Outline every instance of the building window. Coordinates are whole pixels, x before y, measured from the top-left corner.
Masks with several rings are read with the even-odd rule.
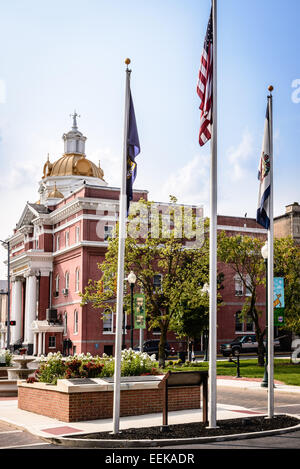
[[[56,348],[56,337],[54,336],[49,336],[48,347],[51,348]]]
[[[75,239],[76,243],[79,243],[80,239],[80,228],[81,227],[77,226],[75,228]]]
[[[160,289],[162,285],[162,274],[155,274],[153,278],[153,284],[155,288],[156,290],[156,288]]]
[[[251,315],[247,315],[246,327],[246,331],[249,332],[253,332],[254,330],[254,323],[252,318]]]
[[[246,291],[245,295],[247,296],[251,296],[252,294],[251,281],[249,275],[247,275],[246,280]]]
[[[107,309],[104,311],[103,320],[103,333],[113,333],[113,313],[111,309]]]
[[[78,332],[78,310],[75,310],[74,313],[74,334],[77,334]]]
[[[238,332],[243,332],[243,323],[241,317],[241,311],[237,311],[235,315],[235,331]]]
[[[63,334],[66,335],[67,335],[67,312],[64,313],[63,322],[64,330]]]
[[[59,251],[60,247],[60,235],[57,235],[56,240],[56,251]]]
[[[60,279],[58,274],[55,279],[55,292],[54,296],[56,297],[59,296],[59,281]]]
[[[66,272],[65,275],[65,289],[68,290],[69,290],[69,272]]]
[[[242,296],[243,294],[243,284],[242,279],[238,276],[237,275],[234,279],[235,283],[235,296]]]
[[[78,292],[80,288],[80,271],[78,267],[75,272],[75,291]]]
[[[106,225],[105,227],[104,225],[104,241],[107,241],[111,239],[112,237],[112,233],[113,227],[111,226]]]
[[[69,231],[66,231],[65,234],[65,246],[68,247],[69,245]]]

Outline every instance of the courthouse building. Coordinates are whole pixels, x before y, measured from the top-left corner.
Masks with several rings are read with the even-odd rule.
[[[10,327],[11,345],[22,344],[28,348],[28,353],[39,355],[58,350],[67,353],[88,353],[95,354],[114,353],[115,318],[112,313],[103,318],[100,310],[96,310],[89,304],[82,306],[79,292],[83,291],[89,279],[98,279],[102,276],[96,264],[103,261],[112,230],[118,218],[119,202],[119,188],[109,186],[105,179],[103,170],[87,158],[85,152],[86,137],[78,130],[75,112],[71,131],[63,135],[64,154],[53,163],[49,159],[44,163],[42,179],[39,184],[39,200],[34,203],[27,202],[13,233],[9,238],[11,253],[10,279],[11,297],[10,317],[16,324]],[[225,273],[222,295],[225,304],[218,313],[218,343],[244,333],[254,332],[252,323],[240,323],[239,314],[247,294],[229,266],[219,264],[219,270]],[[218,216],[218,230],[224,230],[230,235],[242,234],[266,238],[266,231],[252,219]],[[6,342],[7,327],[1,314],[0,337],[2,347]],[[148,197],[147,190],[134,190],[134,200]],[[159,332],[145,330],[144,339],[159,338]],[[259,294],[259,304],[264,310],[264,289]],[[170,333],[168,340],[177,348],[176,336]],[[130,334],[128,330],[125,339],[125,346],[130,345]],[[138,331],[135,331],[134,345],[138,344]]]

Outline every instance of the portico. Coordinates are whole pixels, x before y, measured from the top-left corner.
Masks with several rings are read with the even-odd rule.
[[[45,320],[36,320],[32,323],[33,345],[33,355],[45,355],[46,351],[46,333],[50,333],[54,336],[58,333],[63,333],[64,327],[59,324],[52,324]]]

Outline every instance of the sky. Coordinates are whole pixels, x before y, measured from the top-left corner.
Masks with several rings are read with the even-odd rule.
[[[125,57],[131,58],[131,86],[142,153],[137,157],[138,171],[135,188],[149,190],[149,200],[168,201],[170,195],[175,195],[180,203],[204,205],[204,215],[209,215],[209,196],[210,144],[200,148],[198,141],[200,113],[196,88],[199,66],[210,9],[210,0],[84,0],[53,0],[47,3],[36,0],[0,0],[0,202],[1,210],[0,239],[7,239],[21,216],[26,201],[38,201],[38,186],[48,152],[52,163],[63,154],[62,134],[71,128],[72,121],[70,115],[75,109],[80,115],[78,126],[87,138],[86,156],[97,164],[99,160],[106,180],[110,186],[120,186],[123,137],[125,77]],[[258,197],[257,169],[261,150],[268,90],[268,85],[273,84],[274,132],[274,216],[284,213],[286,205],[300,200],[299,182],[300,112],[299,26],[300,2],[296,0],[218,0],[218,213],[224,215],[255,217]],[[6,269],[2,263],[7,254],[1,246],[0,261],[0,278],[5,278]]]

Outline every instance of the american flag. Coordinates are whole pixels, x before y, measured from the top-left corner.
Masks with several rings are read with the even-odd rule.
[[[204,44],[199,73],[199,78],[197,86],[197,92],[201,100],[200,109],[201,113],[200,122],[199,143],[201,147],[211,138],[212,118],[212,97],[213,75],[213,33],[212,12],[211,12]]]

